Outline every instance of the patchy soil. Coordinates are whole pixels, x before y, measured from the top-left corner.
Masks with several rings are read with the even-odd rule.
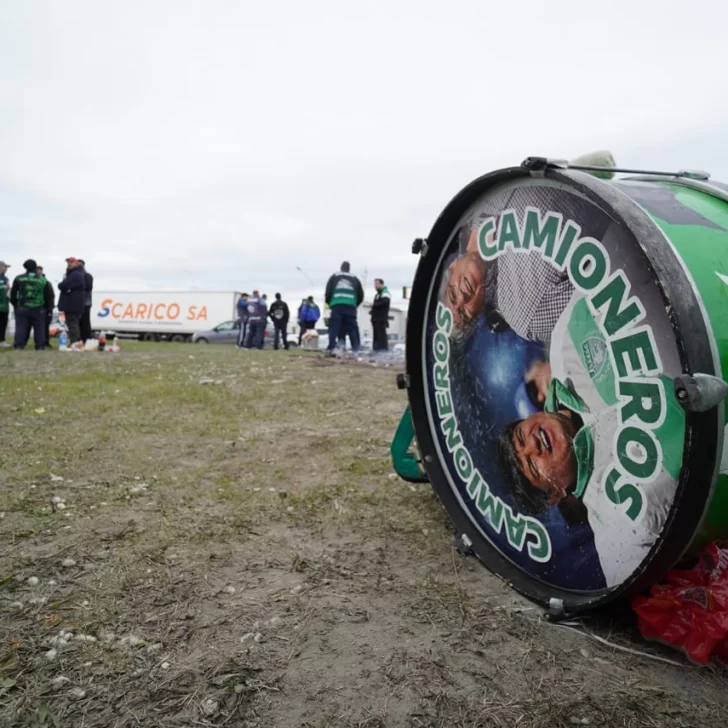
[[[0,512],[0,725],[14,728],[83,726],[87,728],[226,726],[253,728],[474,728],[478,726],[723,726],[728,702],[724,672],[663,663],[619,651],[541,620],[541,610],[521,599],[474,560],[460,558],[451,547],[451,529],[429,486],[410,486],[392,476],[388,444],[406,401],[394,384],[394,369],[326,362],[315,352],[267,352],[171,345],[127,345],[120,355],[0,352]],[[612,641],[681,662],[679,654],[631,641],[634,632],[602,622],[587,625]]]

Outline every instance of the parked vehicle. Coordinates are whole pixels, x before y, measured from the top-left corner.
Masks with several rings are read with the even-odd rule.
[[[192,335],[191,340],[193,343],[206,344],[237,344],[239,335],[239,322],[236,320],[227,320],[208,330],[200,331]],[[264,337],[264,347],[268,347],[273,345],[275,330],[273,324],[269,322],[266,326]]]
[[[114,332],[121,336],[137,338],[146,341],[190,341],[195,333],[212,330],[211,325],[217,321],[228,322],[236,316],[236,305],[240,292],[202,291],[178,291],[160,292],[138,291],[120,291],[114,292],[94,291],[95,304],[91,314],[91,324],[94,331]]]
[[[240,325],[238,321],[233,320],[229,320],[221,323],[211,329],[200,331],[193,334],[191,339],[193,343],[208,344],[222,344],[226,343],[231,344],[237,344]]]

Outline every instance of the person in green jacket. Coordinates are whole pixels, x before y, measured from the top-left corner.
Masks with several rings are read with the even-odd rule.
[[[7,327],[9,316],[9,301],[8,294],[10,287],[9,279],[6,274],[7,270],[10,266],[3,261],[0,261],[0,347],[6,347],[8,346],[5,340]]]
[[[45,283],[44,325],[44,334],[45,348],[52,349],[50,342],[50,325],[52,321],[53,312],[55,305],[55,293],[52,285],[45,276],[43,267],[38,265],[36,271],[37,274],[44,279]],[[32,330],[29,327],[26,332],[25,338],[23,344],[27,345]]]
[[[37,273],[37,265],[35,260],[29,259],[22,264],[26,272],[16,277],[13,282],[10,295],[10,301],[14,307],[16,327],[14,345],[14,349],[24,349],[27,331],[32,325],[34,334],[34,343],[37,351],[42,351],[45,347],[45,306],[46,298],[45,294],[46,282],[45,278]]]
[[[357,316],[357,309],[361,304],[364,298],[364,293],[360,280],[350,272],[350,265],[348,261],[343,261],[339,271],[331,276],[327,283],[325,294],[325,303],[330,307],[331,313],[329,327],[329,343],[326,354],[332,357],[339,340],[340,331],[345,330],[350,339],[352,351],[357,352],[360,346],[360,340]]]

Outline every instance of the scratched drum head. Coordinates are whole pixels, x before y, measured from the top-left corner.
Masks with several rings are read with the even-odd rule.
[[[698,371],[720,376],[714,336],[695,283],[679,253],[644,209],[613,184],[578,172],[549,170],[536,176],[524,168],[510,168],[477,179],[452,200],[432,229],[413,284],[407,348],[410,403],[427,474],[462,538],[490,568],[538,601],[561,600],[570,610],[583,609],[641,589],[664,574],[692,542],[713,491],[722,438],[722,406],[709,414],[687,412],[677,395],[682,375]],[[689,476],[698,462],[705,476]]]

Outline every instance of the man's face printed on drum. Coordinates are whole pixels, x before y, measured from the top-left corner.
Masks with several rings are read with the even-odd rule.
[[[573,448],[573,439],[576,433],[576,426],[567,409],[556,413],[538,412],[519,422],[512,431],[512,457],[516,462],[518,470],[533,488],[547,492],[549,506],[557,503],[566,496],[575,483],[577,474],[576,458]]]
[[[452,311],[454,327],[462,328],[470,324],[478,314],[483,311],[485,298],[485,263],[477,252],[467,252],[451,263],[448,269],[448,280],[443,303]]]

